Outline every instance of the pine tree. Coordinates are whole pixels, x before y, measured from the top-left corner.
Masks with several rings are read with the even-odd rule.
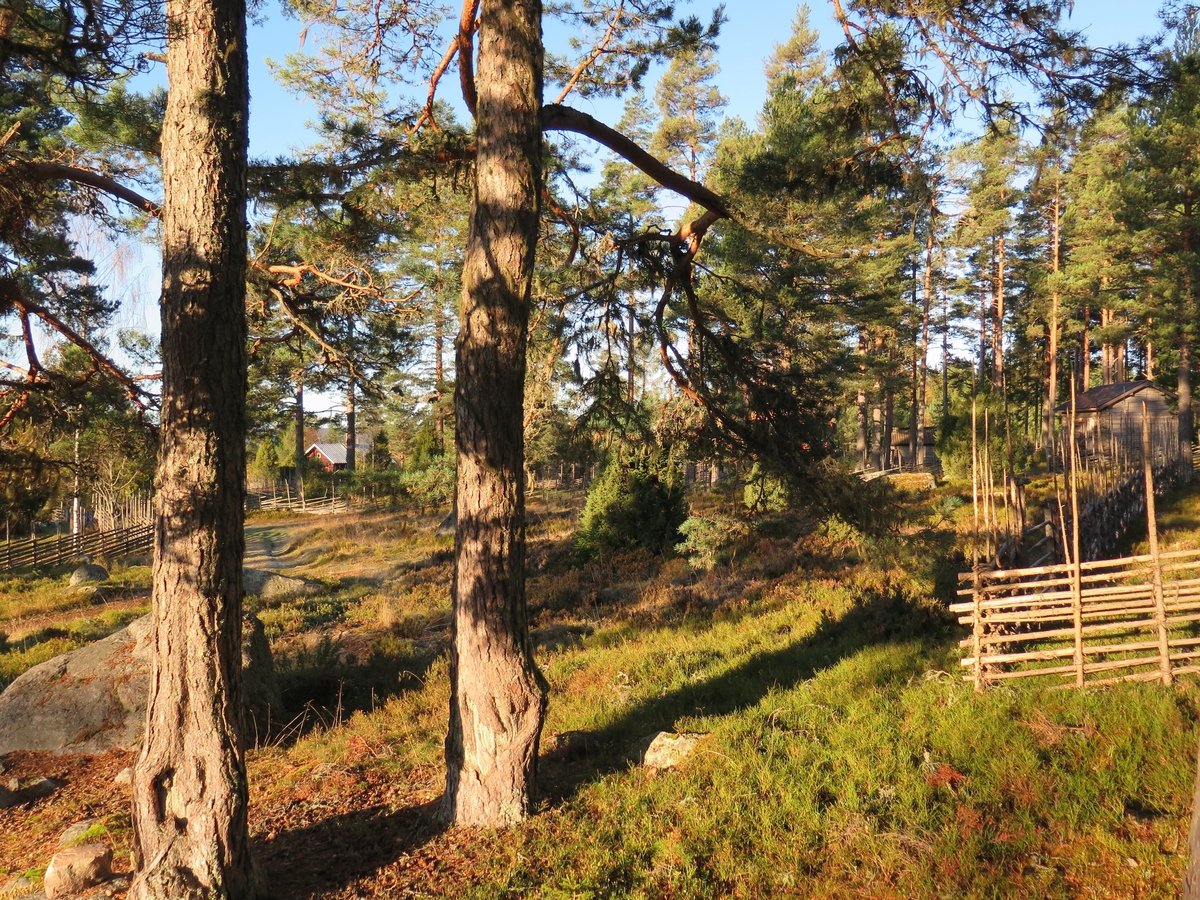
[[[1099,315],[1099,330],[1086,329],[1081,353],[1090,359],[1093,339],[1101,344],[1101,384],[1126,380],[1126,344],[1137,326],[1138,313],[1131,301],[1135,275],[1132,236],[1124,221],[1123,179],[1130,162],[1131,149],[1124,108],[1098,115],[1084,131],[1064,182],[1066,209],[1063,224],[1063,239],[1070,249],[1063,270],[1063,285],[1077,311]],[[1092,385],[1085,382],[1080,386],[1084,391]]]
[[[695,182],[702,181],[715,147],[722,111],[728,102],[712,82],[720,69],[713,50],[706,46],[676,54],[656,86],[655,100],[660,116],[659,126],[650,142],[650,149],[667,165],[684,172]]]
[[[990,380],[993,390],[1000,392],[1004,385],[1004,341],[1009,302],[1014,217],[1021,194],[1016,186],[1020,155],[1020,136],[1015,121],[999,121],[985,136],[962,148],[958,154],[963,171],[960,182],[966,194],[967,204],[959,219],[956,242],[968,261],[971,287],[978,291],[979,325],[979,370],[981,380]]]
[[[1136,231],[1141,256],[1151,266],[1152,316],[1165,333],[1164,343],[1173,348],[1179,409],[1179,440],[1186,459],[1195,438],[1192,411],[1192,372],[1197,318],[1200,314],[1200,212],[1197,202],[1200,192],[1200,53],[1194,30],[1184,32],[1173,53],[1164,60],[1163,78],[1134,108],[1130,132],[1136,149],[1124,183],[1126,190],[1126,216]]]
[[[246,345],[246,171],[248,96],[245,5],[241,0],[168,0],[167,13],[172,25],[167,52],[169,91],[162,141],[164,197],[162,327],[163,376],[153,584],[153,664],[144,740],[135,768],[133,812],[135,875],[129,894],[138,900],[241,899],[260,894],[250,855],[241,676],[242,558],[244,549]]]

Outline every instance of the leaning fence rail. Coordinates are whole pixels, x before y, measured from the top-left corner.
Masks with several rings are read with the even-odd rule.
[[[153,526],[149,522],[120,529],[58,535],[54,537],[29,539],[20,541],[7,540],[0,549],[0,570],[11,570],[35,566],[41,564],[64,564],[81,557],[125,555],[150,550],[153,539]]]

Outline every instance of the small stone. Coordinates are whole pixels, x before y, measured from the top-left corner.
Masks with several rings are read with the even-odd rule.
[[[97,818],[89,818],[73,824],[67,827],[60,836],[58,843],[60,847],[64,847],[71,846],[80,842],[84,837],[99,821]]]
[[[12,777],[7,781],[6,785],[7,789],[14,792],[20,790],[20,780],[16,777]]]
[[[676,766],[690,755],[703,736],[699,734],[674,734],[667,732],[659,732],[652,739],[642,755],[642,763],[649,768],[666,769]]]
[[[75,592],[75,598],[78,603],[88,603],[92,605],[99,605],[105,602],[107,597],[103,589],[97,585],[91,584],[80,586]]]
[[[23,800],[29,800],[47,797],[54,793],[60,786],[58,782],[53,779],[39,776],[33,779],[21,789],[20,793]]]
[[[133,771],[132,767],[125,767],[116,774],[113,779],[113,784],[122,787],[128,787],[132,785],[133,775]]]
[[[0,897],[5,898],[25,898],[36,890],[37,885],[35,880],[26,875],[22,875],[11,879],[0,889]]]
[[[70,896],[111,878],[112,849],[104,844],[87,844],[59,851],[52,859],[44,877],[44,888],[48,900]]]
[[[110,573],[102,566],[90,563],[82,565],[75,569],[70,578],[69,585],[74,587],[91,582],[107,581]]]

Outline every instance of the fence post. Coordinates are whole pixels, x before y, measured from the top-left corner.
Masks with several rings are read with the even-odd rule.
[[[1156,524],[1156,511],[1153,472],[1153,464],[1147,406],[1143,400],[1142,423],[1142,437],[1148,537],[1152,561],[1152,580],[1156,626],[1158,634],[1159,664],[1162,683],[1168,686],[1172,684],[1173,676],[1171,665],[1162,576],[1162,571]]]
[[[982,595],[980,569],[977,560],[973,570],[973,577],[972,594],[974,606],[973,617],[973,632],[972,636],[974,655],[974,689],[976,693],[984,693],[985,683],[982,664],[983,643],[982,639],[984,631],[982,619],[983,614],[982,605]]]
[[[1085,680],[1085,668],[1082,643],[1082,607],[1080,519],[1078,496],[1078,476],[1076,434],[1076,402],[1075,381],[1072,377],[1071,384],[1069,443],[1070,463],[1070,496],[1072,508],[1072,554],[1073,558],[1072,579],[1072,594],[1074,641],[1074,663],[1076,674],[1076,686],[1082,688]]]

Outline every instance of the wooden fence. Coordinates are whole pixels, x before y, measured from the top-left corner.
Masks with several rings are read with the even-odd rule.
[[[8,540],[0,550],[0,569],[5,571],[43,564],[61,565],[86,556],[105,556],[124,555],[147,551],[151,548],[153,540],[153,526],[148,522],[116,530],[87,532],[74,534],[62,534],[49,538],[33,538],[21,541]]]
[[[1120,681],[1161,680],[1168,684],[1176,675],[1200,671],[1200,639],[1196,626],[1200,621],[1200,548],[1090,562],[961,574],[959,596],[970,599],[951,605],[961,623],[971,626],[972,635],[959,643],[969,652],[960,663],[972,671],[963,677],[981,691],[989,684],[1013,678],[1045,677],[1067,685],[1108,684]]]
[[[371,504],[357,499],[325,495],[315,498],[305,498],[287,494],[248,494],[246,505],[247,510],[286,510],[316,514],[328,514],[348,511],[351,507],[360,508]]]

